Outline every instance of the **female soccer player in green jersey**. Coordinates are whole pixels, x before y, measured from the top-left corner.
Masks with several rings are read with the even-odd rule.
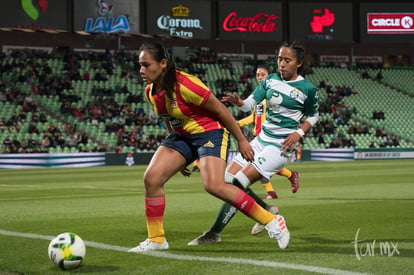
[[[222,100],[230,102],[246,112],[251,110],[259,103],[266,99],[266,117],[259,135],[251,141],[255,154],[253,162],[249,162],[242,158],[240,154],[236,156],[226,169],[225,181],[246,190],[251,191],[248,186],[255,182],[264,178],[269,179],[289,162],[295,149],[296,144],[317,121],[319,116],[318,109],[318,97],[317,88],[299,74],[303,69],[305,53],[304,47],[296,42],[284,42],[279,49],[277,57],[278,73],[274,73],[265,78],[246,100],[242,100],[237,94],[228,94]],[[217,243],[221,241],[220,233],[237,211],[228,204],[224,204],[220,210],[212,227],[194,240],[187,244],[196,245],[212,243]],[[252,228],[252,233],[257,234],[268,226],[259,222]],[[284,219],[277,220],[282,231],[285,225]],[[278,213],[277,208],[273,208],[273,212]],[[307,120],[301,120],[305,116]]]

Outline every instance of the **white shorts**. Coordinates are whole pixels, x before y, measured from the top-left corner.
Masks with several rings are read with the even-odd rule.
[[[251,163],[255,168],[264,178],[268,180],[282,168],[291,160],[291,154],[287,154],[281,151],[281,149],[274,145],[267,145],[260,143],[255,137],[250,143],[254,151],[255,157],[254,162]],[[240,165],[240,166],[244,167],[249,163],[239,153],[234,157],[233,161]]]

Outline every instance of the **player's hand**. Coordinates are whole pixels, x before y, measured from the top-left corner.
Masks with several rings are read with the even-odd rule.
[[[244,103],[242,99],[235,93],[226,93],[226,95],[222,97],[221,101],[224,102],[228,102],[234,105],[239,106],[243,105]]]
[[[254,151],[250,144],[247,140],[243,140],[242,142],[239,142],[239,151],[244,159],[249,162],[253,162],[254,160]]]
[[[185,168],[180,171],[183,176],[187,177],[191,176],[191,171],[187,168]]]
[[[292,151],[295,149],[296,145],[299,141],[301,137],[299,133],[295,132],[293,132],[281,143],[282,147],[282,151]]]

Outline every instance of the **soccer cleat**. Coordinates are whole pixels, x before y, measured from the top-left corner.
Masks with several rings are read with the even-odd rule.
[[[280,215],[276,215],[275,219],[274,219],[269,223],[265,226],[266,230],[268,231],[269,237],[274,238],[277,240],[278,244],[281,249],[285,249],[288,247],[290,240],[290,233],[286,225],[286,223],[284,217]]]
[[[259,224],[261,223],[256,223],[252,228],[251,233],[252,235],[256,235],[260,233],[265,229],[265,225]],[[269,205],[266,207],[266,211],[267,210],[273,214],[276,215],[280,212],[276,206]]]
[[[269,192],[265,195],[261,197],[262,200],[271,199],[277,199],[278,197],[276,193],[274,192],[276,191],[271,191]]]
[[[299,188],[299,182],[300,174],[298,172],[294,171],[292,171],[291,178],[290,176],[289,180],[291,184],[293,194],[294,193],[296,193]]]
[[[169,248],[169,245],[166,239],[164,239],[164,242],[160,244],[161,243],[152,242],[148,237],[146,240],[142,242],[137,246],[129,250],[128,251],[128,252],[139,253],[150,251],[159,250],[165,250]]]
[[[207,244],[220,243],[221,241],[221,235],[218,233],[213,232],[209,230],[209,231],[204,232],[204,233],[195,239],[188,243],[189,246]]]

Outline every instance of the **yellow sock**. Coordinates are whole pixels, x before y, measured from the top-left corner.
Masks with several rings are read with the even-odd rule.
[[[247,195],[244,191],[238,189],[238,193],[235,198],[231,204],[233,206],[237,208],[243,213],[249,217],[262,224],[267,224],[272,221],[275,217],[273,214],[263,208],[251,197]]]
[[[145,206],[146,220],[148,235],[149,238],[152,242],[163,243],[165,236],[164,228],[163,223],[163,218],[165,207],[165,196],[160,197],[154,197],[156,198],[149,197],[145,197]]]
[[[292,170],[291,172],[290,170],[286,168],[281,168],[283,169],[279,170],[280,171],[276,173],[278,174],[285,177],[290,178],[292,174]]]
[[[262,186],[265,188],[266,192],[271,192],[273,191],[274,193],[274,189],[270,181],[269,181],[265,183],[262,183]]]
[[[159,243],[163,243],[163,242],[165,238],[165,234],[163,224],[163,220],[161,219],[147,218],[146,220],[147,226],[147,230],[149,239],[153,242]]]
[[[258,222],[264,225],[267,224],[272,221],[275,217],[273,214],[263,208],[258,204],[256,203],[254,207],[252,208],[255,210],[251,211],[249,216]]]

